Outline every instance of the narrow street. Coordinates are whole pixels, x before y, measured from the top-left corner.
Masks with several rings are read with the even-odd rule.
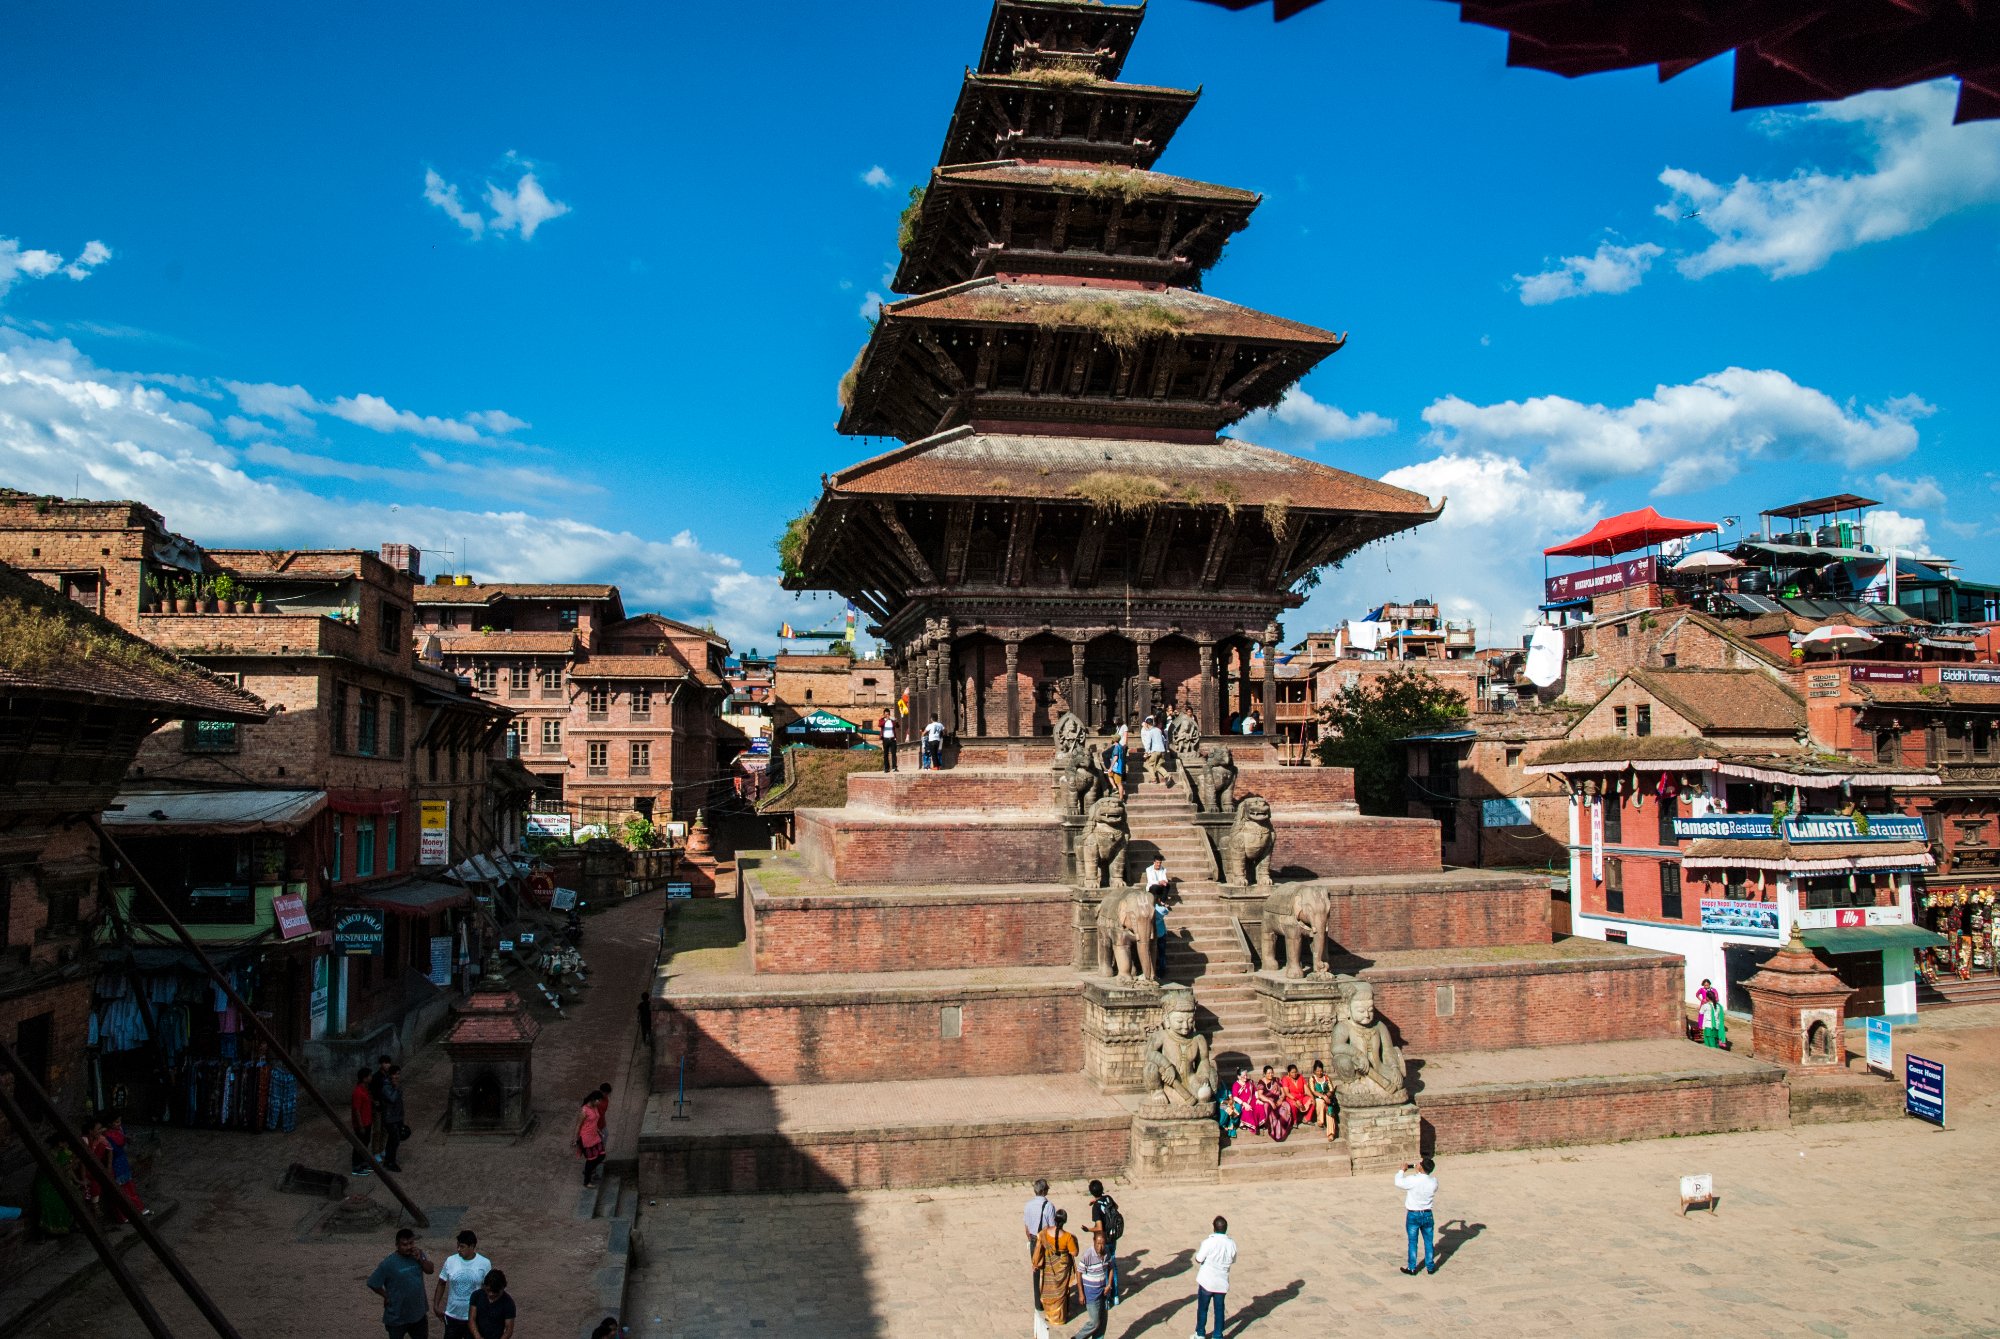
[[[659,894],[647,894],[587,919],[583,947],[592,983],[560,1020],[537,997],[531,1012],[544,1026],[534,1052],[534,1129],[518,1142],[451,1138],[439,1130],[451,1069],[435,1045],[404,1059],[411,1141],[401,1151],[402,1184],[432,1220],[419,1239],[434,1261],[444,1258],[461,1228],[479,1233],[479,1249],[507,1273],[520,1313],[520,1337],[583,1334],[605,1313],[597,1302],[610,1225],[605,1217],[579,1218],[580,1168],[570,1144],[579,1100],[602,1081],[614,1084],[610,1165],[635,1158],[646,1077],[645,1051],[637,1042],[636,1002],[651,974],[661,907]],[[351,1235],[322,1230],[332,1205],[277,1189],[290,1162],[324,1170],[345,1170],[348,1148],[302,1098],[299,1127],[292,1135],[256,1135],[164,1128],[148,1192],[180,1201],[163,1233],[246,1339],[380,1335],[380,1304],[362,1282],[393,1245],[393,1226]],[[124,1339],[145,1334],[113,1282],[101,1271],[42,1317],[21,1339]],[[177,1335],[203,1335],[210,1330],[160,1267],[141,1248],[125,1256]],[[372,1178],[356,1178],[350,1189],[394,1210],[393,1198]],[[345,1089],[327,1094],[344,1111]]]

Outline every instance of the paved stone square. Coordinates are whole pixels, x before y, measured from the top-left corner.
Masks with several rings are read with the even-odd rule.
[[[1132,1296],[1113,1313],[1112,1335],[1179,1338],[1193,1330],[1193,1252],[1214,1213],[1226,1214],[1239,1245],[1229,1335],[1697,1335],[1944,1336],[2000,1334],[2000,1169],[1995,1166],[2000,1104],[2000,1009],[1932,1014],[1904,1036],[1911,1048],[1950,1065],[1952,1128],[1942,1132],[1905,1120],[1445,1159],[1438,1205],[1442,1266],[1436,1277],[1404,1277],[1401,1196],[1385,1176],[1226,1187],[1114,1188],[1129,1225],[1124,1254]],[[646,1258],[628,1294],[634,1334],[649,1339],[737,1336],[1026,1336],[1033,1331],[1019,1213],[1027,1187],[698,1200],[651,1206],[643,1223]],[[1678,1215],[1678,1176],[1710,1171],[1722,1196],[1718,1212]],[[1080,1182],[1058,1184],[1055,1202],[1080,1215],[1088,1198]]]

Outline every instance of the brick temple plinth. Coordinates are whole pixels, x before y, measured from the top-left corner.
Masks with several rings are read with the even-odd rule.
[[[1297,1064],[1302,1073],[1310,1074],[1314,1061],[1327,1062],[1342,997],[1341,978],[1331,975],[1287,979],[1275,970],[1257,972],[1253,984],[1267,1030],[1279,1053],[1280,1065]]]
[[[1742,986],[1752,1001],[1752,1051],[1755,1056],[1795,1069],[1843,1069],[1846,1063],[1844,1036],[1844,1004],[1852,989],[1806,947],[1795,926],[1790,941]]]
[[[455,1019],[442,1044],[453,1066],[445,1126],[451,1134],[524,1135],[534,1124],[532,1097],[532,1048],[541,1026],[528,1015],[518,996],[488,978],[484,979],[469,1001],[457,1007]]]

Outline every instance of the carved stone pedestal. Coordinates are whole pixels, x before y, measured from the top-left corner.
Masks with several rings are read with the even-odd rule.
[[[1340,1132],[1347,1144],[1354,1174],[1400,1170],[1405,1164],[1421,1161],[1421,1123],[1417,1107],[1413,1102],[1391,1105],[1344,1108],[1339,1111]]]
[[[1221,1137],[1213,1102],[1189,1107],[1172,1107],[1147,1103],[1133,1116],[1130,1171],[1134,1180],[1148,1183],[1210,1181],[1217,1177]]]
[[[1208,869],[1206,877],[1219,879],[1221,875],[1220,853],[1234,824],[1234,812],[1197,813],[1193,820],[1206,840],[1208,859]]]
[[[1328,1062],[1332,1036],[1342,998],[1341,978],[1331,975],[1287,979],[1276,971],[1268,969],[1257,973],[1252,981],[1270,1035],[1278,1048],[1282,1064],[1297,1064],[1303,1073],[1310,1073],[1313,1061]]]
[[[1079,872],[1077,860],[1077,848],[1088,820],[1081,816],[1064,816],[1059,819],[1062,834],[1063,850],[1063,882],[1078,884],[1085,882]]]
[[[1084,1072],[1103,1093],[1135,1093],[1144,1091],[1143,1060],[1148,1035],[1162,1020],[1160,988],[1152,982],[1112,981],[1099,977],[1084,982]]]

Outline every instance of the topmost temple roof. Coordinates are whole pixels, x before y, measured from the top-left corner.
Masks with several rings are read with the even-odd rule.
[[[1144,2],[1136,5],[1108,5],[1092,0],[996,0],[977,68],[984,74],[1006,74],[1050,68],[1083,70],[1109,81],[1118,78],[1145,10]]]

